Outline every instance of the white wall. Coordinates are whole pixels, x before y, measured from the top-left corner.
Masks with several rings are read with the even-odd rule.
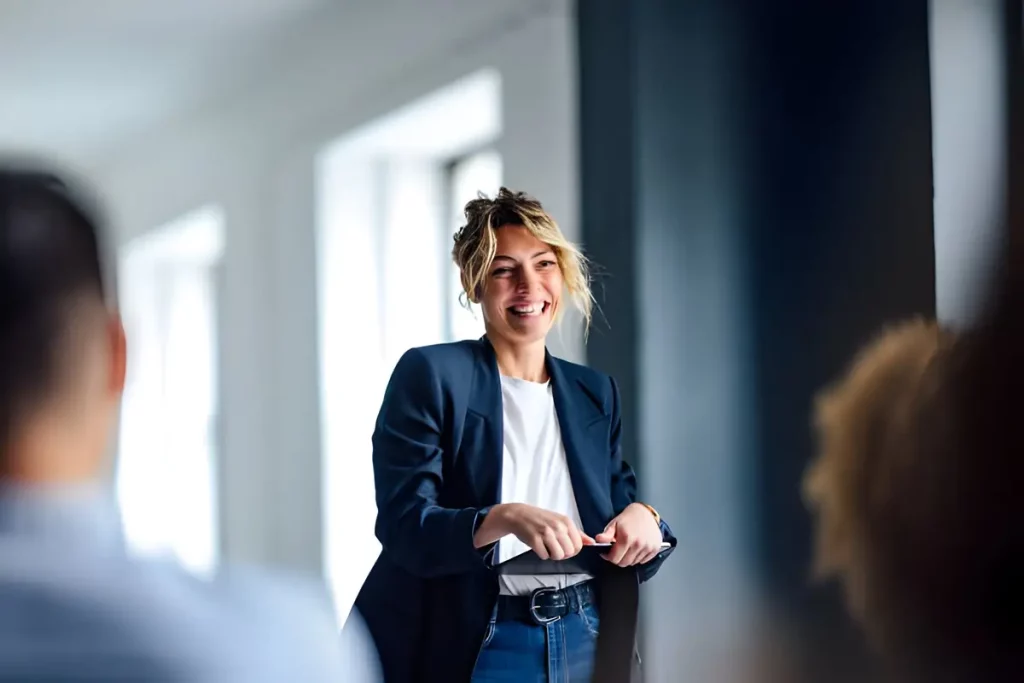
[[[569,0],[487,0],[381,0],[308,30],[278,74],[267,76],[219,106],[127,146],[95,170],[122,242],[209,202],[223,206],[227,219],[220,301],[220,361],[222,424],[220,517],[224,558],[321,572],[320,446],[317,339],[314,156],[325,144],[356,127],[485,66],[498,69],[503,81],[503,135],[499,143],[507,185],[529,191],[543,200],[571,237],[578,237],[575,100],[575,40]],[[583,358],[580,330],[571,326],[557,343],[556,353],[575,360]]]

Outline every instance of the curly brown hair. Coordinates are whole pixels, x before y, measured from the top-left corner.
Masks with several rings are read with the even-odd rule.
[[[814,416],[821,451],[805,478],[805,496],[817,516],[816,569],[818,577],[836,577],[842,582],[850,610],[891,665],[909,681],[995,681],[1021,665],[1022,527],[1014,500],[1019,496],[1020,453],[1010,435],[1016,433],[1013,418],[998,424],[975,417],[1000,411],[992,402],[1009,407],[1011,395],[992,390],[995,385],[978,373],[991,351],[979,335],[958,335],[931,322],[913,321],[888,330],[861,352],[844,378],[819,396]]]

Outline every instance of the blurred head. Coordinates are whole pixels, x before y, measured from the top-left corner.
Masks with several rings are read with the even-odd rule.
[[[96,221],[62,181],[52,174],[0,164],[0,477],[33,482],[77,482],[99,475],[124,384],[125,362],[125,337],[118,317],[108,308]]]
[[[912,322],[890,330],[860,353],[846,377],[819,397],[815,412],[821,452],[805,478],[806,495],[817,516],[817,574],[841,579],[850,610],[892,667],[907,681],[1000,681],[1007,670],[1019,674],[1024,640],[1024,547],[1020,522],[1021,472],[1019,385],[1010,374],[1022,347],[1000,349],[974,333],[959,336],[930,323]]]
[[[452,256],[459,269],[466,303],[478,303],[481,308],[488,336],[515,345],[542,342],[554,323],[562,315],[565,297],[578,309],[589,327],[592,303],[586,260],[579,249],[565,238],[554,219],[531,197],[502,188],[495,199],[481,197],[471,201],[465,207],[466,225],[455,235]]]

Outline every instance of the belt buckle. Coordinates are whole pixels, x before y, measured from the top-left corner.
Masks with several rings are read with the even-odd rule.
[[[561,618],[562,615],[551,617],[542,617],[537,614],[538,607],[537,602],[537,598],[543,595],[552,594],[558,594],[560,590],[553,588],[547,587],[538,589],[531,594],[530,599],[529,613],[531,618],[539,625],[546,625],[554,622]]]

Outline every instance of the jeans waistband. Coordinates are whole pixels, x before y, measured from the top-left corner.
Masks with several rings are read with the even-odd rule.
[[[586,606],[595,604],[597,598],[592,581],[585,581],[562,589],[548,588],[539,589],[528,595],[518,596],[500,595],[498,599],[496,621],[516,620],[541,625],[553,622]]]

